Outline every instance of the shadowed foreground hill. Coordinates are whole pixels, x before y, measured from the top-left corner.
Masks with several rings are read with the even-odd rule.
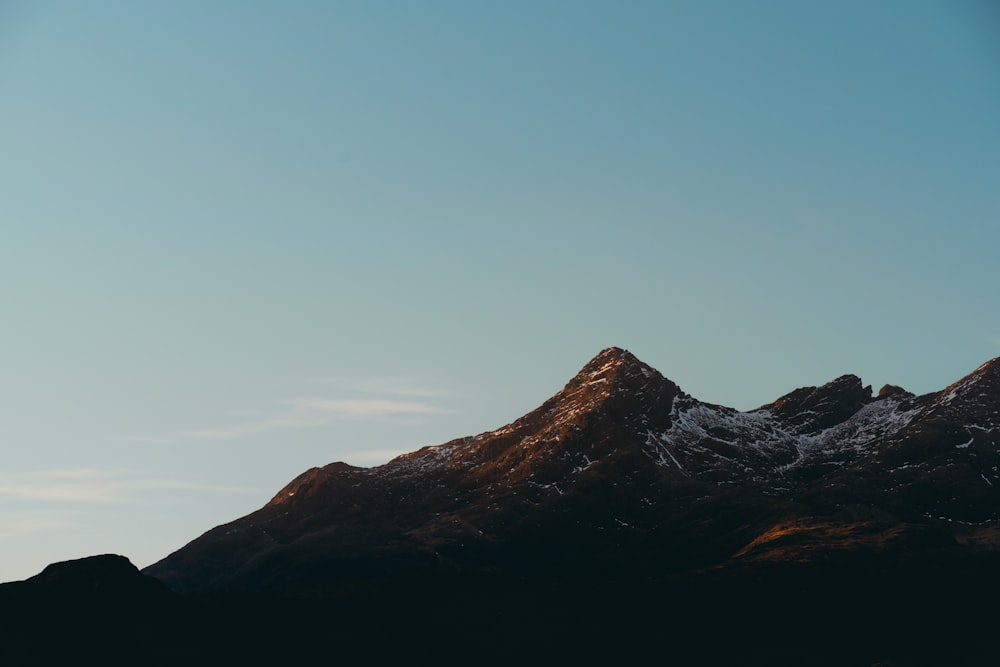
[[[624,571],[608,577],[524,577],[495,572],[423,572],[346,582],[320,590],[173,594],[136,572],[111,571],[97,558],[66,564],[77,572],[61,582],[33,580],[0,586],[0,661],[6,665],[117,664],[188,665],[273,665],[309,661],[378,664],[401,661],[438,664],[645,663],[688,665],[988,665],[995,657],[995,612],[984,603],[1000,593],[1000,562],[942,558],[901,565],[890,558],[865,562],[752,564],[661,577],[633,577]]]

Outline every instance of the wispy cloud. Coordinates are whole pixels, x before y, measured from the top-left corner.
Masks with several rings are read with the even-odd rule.
[[[227,486],[196,484],[185,480],[146,478],[126,470],[79,468],[0,474],[0,497],[21,500],[84,503],[113,503],[130,502],[143,492],[162,490],[205,491],[222,493],[247,492],[243,488]]]
[[[292,398],[275,401],[273,409],[268,414],[246,415],[236,423],[221,426],[183,431],[180,435],[186,438],[224,439],[245,436],[278,429],[326,426],[339,420],[373,419],[386,420],[417,419],[434,415],[446,414],[450,411],[433,403],[428,399],[445,396],[445,392],[435,390],[414,381],[402,378],[355,378],[332,377],[307,379],[304,384],[314,385],[319,384],[327,387],[326,395]]]

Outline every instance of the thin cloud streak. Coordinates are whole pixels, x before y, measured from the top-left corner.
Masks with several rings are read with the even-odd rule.
[[[189,430],[179,434],[184,438],[224,439],[241,437],[278,429],[326,426],[336,421],[347,419],[377,419],[382,420],[409,419],[445,414],[451,411],[424,401],[383,398],[338,398],[312,397],[286,399],[278,402],[282,409],[275,415],[253,419],[229,426]],[[395,395],[405,395],[398,390]]]
[[[52,502],[93,503],[115,503],[132,502],[138,494],[154,490],[197,491],[220,493],[246,493],[248,489],[229,486],[198,484],[176,479],[148,479],[132,477],[130,471],[89,469],[65,469],[4,474],[0,475],[0,496],[10,499]]]
[[[297,428],[326,425],[330,420],[305,417],[285,416],[225,427],[190,430],[180,433],[181,437],[199,439],[225,439],[250,435],[281,428]]]

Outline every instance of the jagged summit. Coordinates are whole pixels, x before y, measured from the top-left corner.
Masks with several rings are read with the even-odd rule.
[[[495,430],[400,456],[389,463],[409,471],[438,467],[455,468],[475,468],[477,476],[499,475],[505,480],[536,479],[551,480],[608,456],[639,453],[651,430],[661,431],[669,428],[675,398],[684,395],[674,383],[624,349],[613,347],[604,350],[592,359],[559,391],[534,410],[512,422]]]
[[[662,376],[657,370],[642,361],[629,351],[618,347],[611,347],[603,350],[586,364],[567,384],[563,392],[572,392],[584,386],[593,386],[602,385],[610,391],[633,388],[639,385],[655,384],[665,382],[677,389],[676,385]]]
[[[891,396],[913,396],[913,394],[900,386],[889,384],[885,384],[880,389],[877,395],[879,399],[885,398]]]
[[[628,350],[615,346],[604,349],[587,362],[578,375],[591,375],[603,369],[607,370],[627,368],[635,369],[642,368],[652,371],[652,368],[640,360]]]
[[[672,398],[681,391],[676,384],[666,378],[655,369],[640,360],[630,352],[621,348],[612,347],[604,350],[592,359],[570,380],[562,391],[552,397],[551,401],[565,400],[576,396],[582,392],[590,396],[603,396],[623,392],[627,393],[634,392],[634,398],[639,399],[665,391]]]
[[[870,385],[863,385],[861,379],[854,375],[848,374],[839,377],[819,387],[811,386],[797,389],[781,397],[772,403],[763,407],[784,420],[799,432],[822,430],[843,422],[872,400],[872,389]]]

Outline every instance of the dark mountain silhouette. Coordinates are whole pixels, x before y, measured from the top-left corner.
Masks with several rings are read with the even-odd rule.
[[[170,634],[163,629],[181,617],[182,600],[159,581],[143,574],[122,555],[102,555],[49,565],[39,574],[24,581],[0,584],[0,665],[43,665],[66,664],[99,657],[102,663],[124,664],[140,660],[148,664],[167,664],[183,658],[183,654],[173,650]]]
[[[370,469],[335,463],[301,473],[257,512],[211,530],[140,573],[116,560],[57,567],[25,582],[0,586],[0,610],[88,598],[80,582],[119,582],[93,589],[108,609],[118,609],[124,594],[140,615],[118,619],[132,649],[193,663],[265,663],[332,656],[351,660],[629,662],[656,656],[677,664],[901,665],[990,664],[997,612],[981,604],[1000,595],[1000,360],[995,359],[944,390],[919,397],[889,384],[876,394],[852,374],[794,392],[746,413],[699,401],[625,350],[609,347],[588,363],[563,389],[529,414],[499,429],[416,451]]]

